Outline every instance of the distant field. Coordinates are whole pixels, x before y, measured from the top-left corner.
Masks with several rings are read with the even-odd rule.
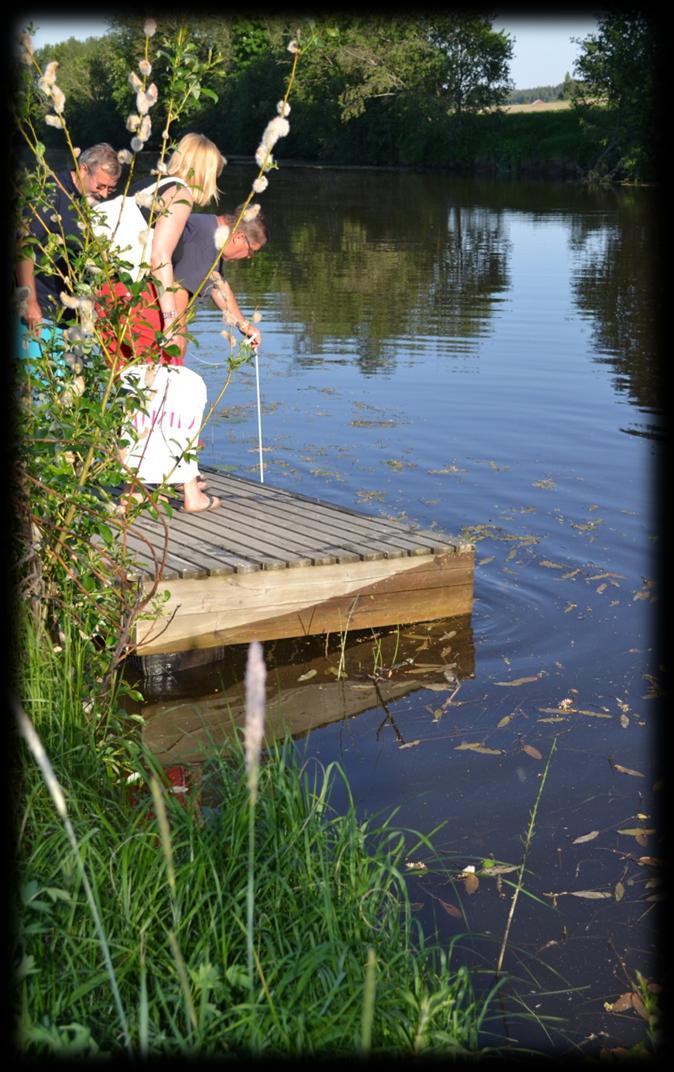
[[[565,110],[571,107],[571,102],[567,100],[554,100],[556,101],[503,105],[502,110],[508,113],[527,113],[548,111]]]

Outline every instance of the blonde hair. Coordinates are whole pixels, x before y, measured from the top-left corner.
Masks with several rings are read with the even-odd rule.
[[[226,163],[225,159],[213,142],[202,134],[188,133],[181,139],[169,160],[167,166],[167,175],[176,175],[185,180],[191,188],[195,204],[203,206],[213,199],[218,200],[218,189],[216,181]]]

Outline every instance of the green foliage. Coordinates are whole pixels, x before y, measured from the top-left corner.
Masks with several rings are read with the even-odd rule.
[[[657,167],[658,135],[656,113],[657,67],[661,61],[660,44],[661,39],[655,22],[645,15],[630,12],[605,15],[598,20],[598,32],[582,41],[583,50],[574,67],[582,82],[575,96],[580,108],[590,100],[599,98],[604,101],[613,118],[611,130],[601,137],[602,152],[595,167],[598,176],[621,177],[637,180],[653,178]]]
[[[302,74],[293,101],[293,140],[283,151],[297,158],[343,163],[482,168],[485,154],[475,157],[472,126],[448,128],[452,121],[505,103],[573,99],[582,107],[583,141],[593,138],[602,152],[586,165],[597,176],[646,180],[654,177],[656,165],[655,77],[657,38],[653,22],[643,15],[619,14],[601,17],[598,33],[587,38],[573,77],[568,72],[561,84],[513,91],[508,70],[513,44],[506,34],[493,31],[489,17],[463,15],[406,17],[341,15],[326,15],[301,23],[306,45]],[[175,90],[185,96],[182,113],[196,129],[205,129],[226,153],[249,154],[261,127],[278,99],[278,86],[290,63],[281,43],[297,33],[296,25],[285,16],[171,18],[162,29],[168,40],[184,38],[180,65],[186,65]],[[75,143],[82,146],[101,139],[123,144],[126,118],[132,98],[127,75],[140,56],[137,17],[114,18],[105,37],[44,48],[39,59],[58,58],[67,77],[70,123]],[[167,46],[156,58],[153,79],[165,85],[177,60]],[[604,100],[614,118],[608,133],[591,102]],[[160,100],[150,145],[155,146],[166,117],[165,100]],[[43,140],[49,147],[57,143],[58,133],[48,129]],[[580,163],[574,144],[563,151]]]
[[[32,660],[41,648],[35,637],[22,671],[22,693],[62,789],[112,961],[133,1055],[246,1055],[253,1031],[259,1051],[282,1056],[355,1053],[363,1044],[373,1053],[474,1053],[487,1003],[475,999],[467,969],[452,967],[451,951],[427,941],[413,915],[404,877],[410,837],[392,826],[361,821],[351,801],[340,815],[330,806],[333,786],[343,775],[335,764],[323,770],[303,766],[290,741],[271,748],[262,766],[255,815],[255,914],[253,979],[246,966],[249,809],[242,740],[233,735],[230,748],[208,762],[200,787],[201,812],[189,794],[181,800],[167,792],[154,805],[149,785],[154,769],[152,757],[135,752],[130,761],[139,775],[130,788],[109,783],[96,749],[90,747],[90,720],[60,692],[67,686],[69,659],[53,652],[49,682]],[[22,755],[24,798],[20,838],[22,923],[16,936],[15,963],[20,1000],[19,1047],[28,1055],[115,1054],[122,1050],[121,1020],[112,1011],[110,988],[75,854],[30,758]],[[168,882],[167,855],[160,847],[161,815],[165,810],[173,881]],[[69,711],[64,733],[51,712],[65,700]]]

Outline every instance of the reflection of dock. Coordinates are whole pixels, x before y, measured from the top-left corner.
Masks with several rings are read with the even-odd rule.
[[[301,642],[284,641],[266,644],[267,684],[266,741],[289,733],[296,737],[321,727],[380,707],[383,718],[393,721],[386,705],[419,689],[434,690],[433,705],[438,708],[451,699],[463,679],[474,675],[474,649],[469,617],[419,624],[373,637],[372,632],[351,635],[343,647],[335,637],[327,655],[317,637]],[[211,745],[221,744],[245,718],[245,694],[244,683],[246,647],[233,647],[220,663],[172,677],[154,683],[158,691],[174,693],[170,698],[144,705],[144,742],[162,764],[200,763]],[[183,694],[199,689],[197,698]]]
[[[473,546],[436,532],[419,531],[395,521],[372,517],[241,478],[207,470],[210,492],[222,498],[224,507],[216,511],[189,515],[176,511],[166,522],[144,518],[135,523],[128,538],[142,579],[149,586],[160,572],[160,590],[171,593],[155,623],[140,622],[137,628],[138,655],[179,652],[277,638],[345,631],[469,614],[472,608]]]

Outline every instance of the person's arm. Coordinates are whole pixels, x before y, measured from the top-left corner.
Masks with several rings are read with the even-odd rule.
[[[31,333],[38,333],[43,316],[42,310],[37,299],[34,271],[34,264],[31,258],[27,258],[18,262],[16,269],[17,286],[26,288],[30,291],[30,295],[25,302],[25,310],[22,314]]]
[[[174,278],[172,257],[192,209],[192,195],[185,186],[180,185],[167,193],[163,202],[163,210],[155,223],[151,260],[152,273],[161,285],[159,302],[167,329],[171,327],[177,313],[175,291],[171,289],[174,285]]]
[[[228,282],[219,277],[214,279],[210,292],[211,298],[221,311],[230,313],[239,331],[248,338],[253,346],[259,346],[261,339],[261,333],[258,327],[253,323],[244,318],[234,294]]]

